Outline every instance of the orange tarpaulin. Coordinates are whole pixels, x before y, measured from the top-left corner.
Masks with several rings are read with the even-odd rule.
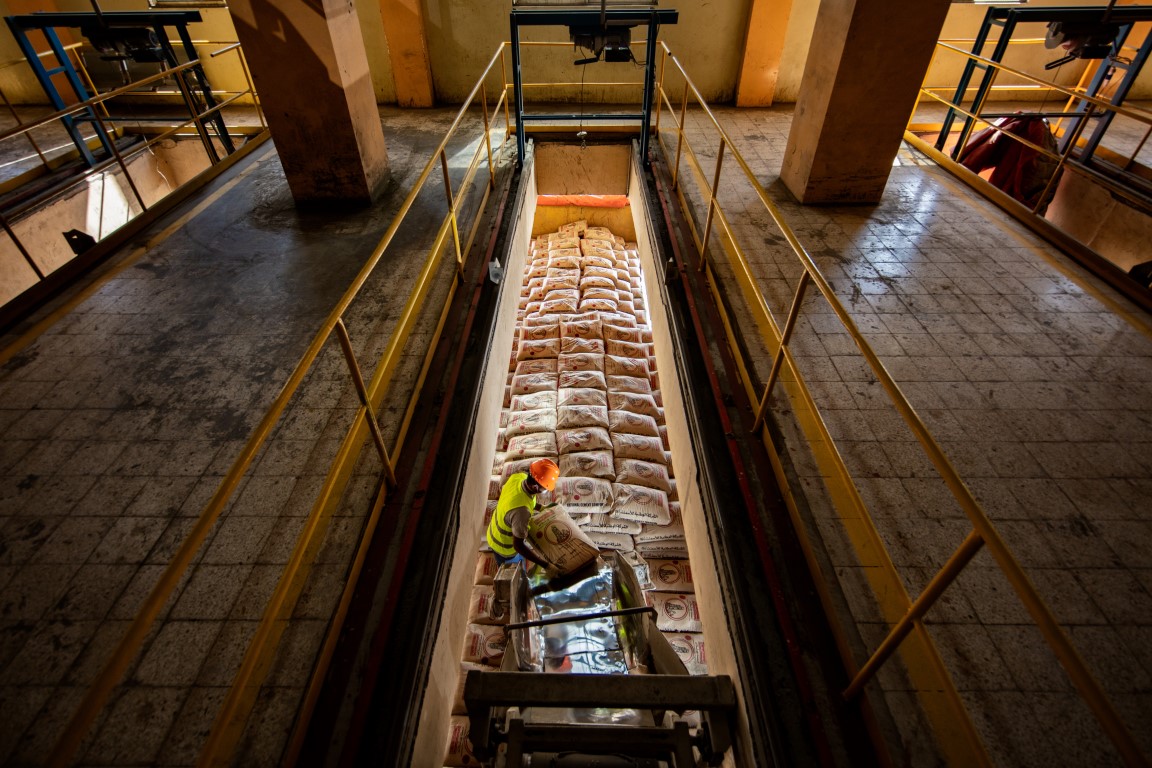
[[[626,195],[538,195],[537,206],[574,206],[608,208],[621,208],[626,207],[630,204]]]

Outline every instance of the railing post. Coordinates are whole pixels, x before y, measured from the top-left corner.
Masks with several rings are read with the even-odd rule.
[[[492,158],[490,128],[487,110],[486,93],[486,88],[482,85],[481,90],[482,110],[484,129],[484,140],[487,153],[489,176],[489,189],[495,189],[495,179]]]
[[[190,115],[197,128],[198,133],[201,139],[210,162],[214,165],[219,162],[219,158],[204,125],[199,111],[194,104],[190,96],[186,80],[184,76],[184,71],[178,71],[176,75],[180,91]]]
[[[779,347],[773,360],[773,364],[766,383],[764,393],[758,406],[756,416],[751,430],[754,434],[763,423],[770,394],[779,373],[787,346],[795,326],[807,287],[812,277],[806,268],[801,277],[782,333]]]
[[[893,627],[877,649],[862,667],[842,694],[844,700],[850,700],[860,693],[864,687],[898,647],[902,641],[911,631],[915,622],[921,619],[983,546],[983,539],[974,528],[941,569],[925,588],[921,594],[909,607],[904,617]]]
[[[244,55],[242,49],[237,48],[237,55],[243,70],[248,87],[248,92],[252,95],[253,103],[262,130],[267,128],[267,126],[257,92],[252,81],[248,66]]]
[[[131,174],[124,160],[122,155],[116,145],[114,134],[109,144],[115,159],[125,175],[125,179],[130,187],[141,208],[142,212],[147,211],[148,207],[141,195],[132,179]],[[97,110],[92,110],[92,114],[98,125],[101,131],[108,135],[104,121],[99,114]],[[101,206],[101,214],[103,214],[103,203]]]
[[[360,400],[366,412],[366,417],[374,443],[381,458],[387,479],[392,487],[396,487],[397,481],[373,406],[370,401],[365,383],[354,353],[346,326],[342,318],[337,320],[336,327],[338,338]]]
[[[504,102],[505,126],[506,136],[511,130],[511,126],[509,106],[507,71],[506,61],[504,51],[508,44],[503,44],[500,52],[501,72],[501,85],[504,97],[503,104]]]
[[[704,231],[701,244],[699,269],[703,270],[707,262],[707,250],[709,245],[710,235],[718,203],[716,201],[719,181],[721,173],[726,142],[722,136],[718,151],[712,187],[711,189]]]
[[[1078,140],[1082,134],[1089,120],[1095,115],[1095,105],[1089,102],[1086,107],[1085,113],[1076,121],[1076,126],[1069,137],[1065,148],[1058,160],[1057,167],[1047,181],[1044,189],[1030,212],[1039,217],[1041,208],[1045,205],[1045,200],[1072,153],[1076,149]]]
[[[689,89],[689,84],[686,76],[679,124],[678,129],[678,138],[675,159],[672,170],[671,189],[676,190],[678,187],[679,176],[678,172],[684,137],[685,124]]]
[[[453,235],[454,251],[457,264],[457,277],[463,283],[463,260],[460,245],[460,241],[453,195],[449,173],[449,168],[445,149],[441,149],[440,156],[444,179],[444,184],[448,205]]]
[[[656,110],[654,124],[654,131],[659,136],[660,121],[662,110],[663,98],[665,94],[663,86],[667,60],[668,51],[667,47],[662,44],[661,51],[660,72],[655,91]]]

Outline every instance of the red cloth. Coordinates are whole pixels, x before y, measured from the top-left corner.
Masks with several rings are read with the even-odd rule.
[[[1056,169],[1056,161],[1046,155],[1004,134],[1012,134],[1055,153],[1056,142],[1046,121],[1041,117],[1019,113],[1015,116],[1002,118],[994,122],[1004,133],[990,127],[973,134],[958,158],[961,164],[975,172],[993,169],[989,182],[1030,207],[1035,207],[1048,184],[1048,180]],[[1049,190],[1049,197],[1055,192],[1055,184]]]
[[[537,206],[578,206],[585,207],[618,208],[628,207],[629,203],[627,196],[623,195],[538,195]]]

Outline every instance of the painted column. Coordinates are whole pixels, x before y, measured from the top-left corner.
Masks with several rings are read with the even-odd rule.
[[[822,0],[786,149],[780,179],[802,203],[874,203],[880,201],[888,176],[950,5],[950,0]]]
[[[736,107],[768,107],[773,103],[793,0],[752,0],[743,56],[736,94]]]
[[[434,106],[434,95],[423,9],[422,0],[380,0],[381,15],[392,67],[398,105],[405,108]]]
[[[350,0],[230,0],[229,9],[293,195],[298,205],[368,204],[388,175],[387,153],[357,13]]]

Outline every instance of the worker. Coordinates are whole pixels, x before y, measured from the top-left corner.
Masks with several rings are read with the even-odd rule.
[[[539,459],[532,462],[527,473],[521,472],[512,474],[504,484],[495,510],[487,528],[487,541],[494,554],[498,564],[528,561],[546,569],[552,565],[546,558],[527,543],[527,535],[530,518],[536,511],[537,495],[545,491],[552,491],[559,476],[559,468],[555,462],[549,459]]]

